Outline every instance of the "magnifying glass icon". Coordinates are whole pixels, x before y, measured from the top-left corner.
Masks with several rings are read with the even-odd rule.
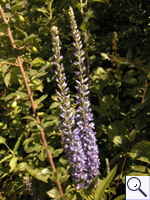
[[[139,179],[136,177],[132,177],[128,180],[127,185],[127,186],[131,191],[135,191],[139,190],[146,198],[148,196],[144,193],[142,189],[140,189],[141,185],[141,183],[140,179]]]

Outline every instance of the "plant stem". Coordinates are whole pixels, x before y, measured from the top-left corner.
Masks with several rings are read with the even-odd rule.
[[[22,63],[18,53],[18,51],[15,45],[14,44],[14,40],[11,33],[9,26],[7,29],[8,36],[12,45],[14,52],[18,62],[18,65],[22,74],[29,97],[33,111],[33,112],[35,115],[36,120],[39,124],[40,122],[40,120],[36,110],[36,106],[35,106],[34,102],[29,85],[28,84],[26,76],[24,70],[22,66]],[[54,174],[56,171],[53,160],[52,156],[49,151],[50,150],[46,150],[49,162],[52,168],[52,173]],[[45,136],[45,134],[43,130],[40,131],[42,140],[44,144],[45,149],[47,146],[47,142]],[[2,9],[1,4],[0,5],[0,13],[2,17],[4,23],[8,24],[8,22],[5,17],[4,13]],[[59,190],[61,198],[63,196],[63,192],[61,186],[61,185],[58,179],[56,181],[57,186]]]

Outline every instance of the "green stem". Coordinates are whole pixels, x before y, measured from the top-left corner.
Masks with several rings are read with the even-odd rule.
[[[5,145],[12,154],[14,155],[14,153],[9,147],[6,143],[4,143]]]

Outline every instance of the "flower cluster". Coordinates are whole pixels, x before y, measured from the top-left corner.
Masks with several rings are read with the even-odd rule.
[[[25,177],[23,180],[24,184],[25,183],[27,190],[28,188],[29,194],[29,195],[33,196],[33,199],[35,200],[39,200],[39,199],[35,193],[35,190],[32,186],[32,181],[31,183],[28,177]]]
[[[99,174],[99,166],[100,164],[98,156],[98,147],[96,144],[96,139],[95,134],[97,134],[93,131],[95,124],[91,121],[93,121],[93,115],[90,108],[89,109],[90,104],[88,96],[89,92],[88,78],[86,76],[86,68],[84,65],[84,52],[82,49],[82,43],[80,35],[77,26],[72,8],[70,6],[69,10],[70,22],[72,33],[74,40],[73,46],[75,47],[75,52],[74,54],[78,61],[74,61],[74,65],[77,67],[77,71],[75,71],[76,78],[76,82],[77,86],[74,87],[77,89],[76,102],[77,106],[75,116],[73,114],[72,109],[70,105],[70,96],[68,93],[69,88],[67,86],[65,74],[63,64],[59,62],[61,62],[63,58],[60,54],[60,42],[57,27],[53,26],[52,31],[53,49],[55,61],[54,63],[56,66],[55,74],[57,75],[56,81],[58,82],[59,92],[57,92],[61,110],[61,115],[60,113],[61,121],[61,129],[63,134],[62,138],[66,148],[69,161],[72,165],[72,173],[73,181],[77,181],[77,189],[83,188],[87,188],[90,184],[95,176]]]
[[[95,176],[99,174],[99,166],[100,164],[98,155],[99,151],[98,152],[98,147],[96,144],[96,139],[95,134],[97,134],[93,131],[95,124],[91,121],[93,121],[93,114],[91,113],[91,109],[89,108],[90,104],[89,97],[88,99],[89,90],[88,79],[86,76],[86,68],[84,64],[84,52],[82,49],[82,43],[79,31],[77,28],[77,26],[74,15],[73,9],[71,7],[69,8],[70,24],[71,28],[72,36],[74,40],[73,46],[75,47],[75,52],[74,54],[77,60],[78,61],[74,61],[74,65],[77,67],[77,71],[75,71],[76,77],[77,77],[76,82],[77,86],[75,87],[77,90],[76,101],[77,107],[75,116],[75,120],[78,127],[74,130],[73,135],[80,135],[80,140],[82,147],[81,146],[82,151],[78,152],[78,155],[82,161],[77,163],[74,167],[73,174],[73,179],[78,181],[78,183],[77,187],[87,188],[90,184],[94,177]],[[82,182],[83,179],[86,180]]]
[[[68,92],[69,88],[67,87],[66,78],[64,71],[63,63],[61,63],[61,62],[63,58],[60,54],[60,49],[61,49],[60,45],[60,41],[58,33],[58,28],[55,26],[53,26],[51,30],[52,36],[52,41],[53,46],[52,51],[53,51],[55,60],[54,63],[56,66],[55,74],[57,75],[56,81],[57,81],[59,89],[59,91],[57,91],[58,99],[61,105],[60,104],[61,111],[60,118],[61,116],[61,121],[60,128],[62,132],[62,139],[65,146],[64,146],[67,152],[67,154],[69,161],[71,160],[71,156],[72,134],[72,128],[75,124],[74,120],[74,116],[72,110],[73,110],[70,106],[70,94],[68,94]]]

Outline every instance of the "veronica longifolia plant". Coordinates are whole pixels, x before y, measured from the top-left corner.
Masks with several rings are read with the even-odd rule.
[[[64,71],[63,63],[61,63],[63,56],[60,55],[60,49],[61,49],[60,45],[60,41],[58,33],[58,28],[55,26],[53,26],[51,31],[52,35],[52,37],[53,43],[52,41],[53,46],[52,51],[53,51],[55,60],[54,63],[56,66],[55,74],[57,75],[56,80],[58,82],[57,86],[58,85],[60,92],[58,91],[57,93],[59,97],[58,96],[59,103],[60,101],[61,115],[60,113],[61,121],[60,128],[62,131],[62,139],[65,146],[64,146],[67,152],[67,155],[70,162],[71,158],[71,152],[72,136],[72,132],[71,128],[75,125],[74,120],[74,116],[72,110],[73,110],[70,106],[70,94],[68,94],[69,87],[68,89],[67,85],[66,81],[65,83],[66,77]]]
[[[72,175],[73,181],[77,181],[77,189],[83,188],[87,188],[90,184],[95,176],[99,174],[99,166],[100,164],[98,156],[98,147],[96,144],[96,139],[95,134],[97,134],[93,131],[95,124],[91,121],[93,121],[93,115],[90,108],[89,109],[90,103],[88,97],[89,91],[88,86],[89,88],[88,82],[87,84],[88,79],[86,76],[86,68],[84,64],[84,53],[82,49],[82,43],[80,35],[77,26],[72,8],[69,8],[70,24],[74,41],[73,45],[75,48],[75,52],[74,54],[77,59],[74,63],[78,70],[75,72],[76,78],[76,82],[77,86],[74,87],[77,89],[76,101],[77,107],[76,112],[74,117],[72,110],[70,106],[70,95],[68,95],[68,89],[65,76],[63,64],[59,62],[64,58],[60,54],[59,38],[58,33],[57,27],[52,27],[52,39],[53,49],[55,61],[56,69],[55,74],[57,75],[56,82],[57,80],[60,91],[57,93],[59,97],[58,98],[61,104],[60,109],[61,107],[61,129],[63,133],[63,141],[67,150],[67,154],[69,161],[72,165]]]

